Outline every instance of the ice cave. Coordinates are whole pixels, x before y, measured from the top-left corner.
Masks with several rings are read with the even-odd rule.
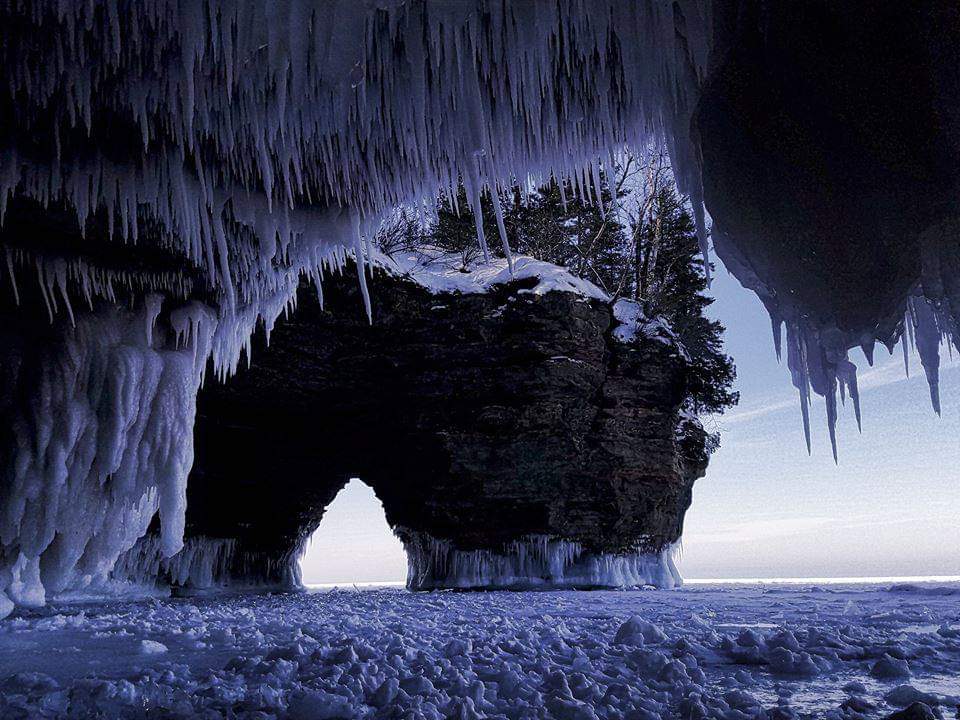
[[[687,403],[697,368],[674,327],[602,283],[518,248],[502,197],[516,195],[518,209],[547,181],[605,221],[623,216],[608,179],[629,148],[665,147],[705,262],[715,257],[766,307],[810,443],[810,423],[826,422],[836,459],[838,406],[849,398],[861,420],[854,349],[872,362],[875,344],[917,348],[934,412],[940,413],[940,350],[956,342],[960,303],[960,14],[954,2],[672,0],[0,0],[0,590],[0,624],[32,623],[50,604],[81,597],[193,597],[215,591],[244,591],[271,618],[269,594],[301,587],[299,559],[333,499],[353,476],[370,485],[408,556],[410,591],[671,588],[683,584],[676,563],[694,483],[706,473],[714,439]],[[412,645],[384,654],[375,689],[359,670],[340,699],[316,688],[266,690],[227,711],[219,694],[205,709],[232,717],[732,717],[790,717],[789,701],[746,700],[726,685],[715,703],[702,669],[718,654],[810,679],[842,660],[876,661],[876,677],[907,677],[929,664],[856,629],[839,638],[843,606],[822,634],[737,635],[678,640],[674,655],[633,649],[666,641],[659,628],[635,617],[621,626],[614,655],[672,689],[641,703],[626,684],[584,691],[601,656],[588,651],[536,671],[546,685],[532,695],[519,664],[488,673],[463,670],[471,639],[443,644],[443,670],[467,671],[429,703],[430,689],[390,673],[418,656]],[[94,697],[72,700],[37,675],[0,695],[0,714],[12,717],[190,717],[202,707],[188,699],[122,702],[116,685],[100,710]],[[460,265],[427,244],[397,252],[381,243],[383,225],[400,207],[427,210],[440,192],[456,216],[473,214],[476,258]],[[269,660],[288,663],[312,652],[369,664],[380,649],[335,650],[298,629],[297,650],[275,648]],[[944,594],[932,603],[939,632],[930,650],[958,664],[956,618]],[[884,702],[939,718],[953,690],[937,687]],[[579,620],[534,625],[547,645],[590,631]],[[148,621],[188,624],[208,609],[173,604]],[[248,616],[227,610],[209,623],[219,637]],[[336,605],[295,610],[336,625]],[[423,595],[404,596],[383,613],[410,613]],[[834,717],[880,717],[866,700]],[[530,602],[546,616],[563,615],[547,594]],[[463,601],[481,615],[502,595]],[[145,637],[147,656],[168,646]],[[818,396],[826,407],[822,421],[810,408]],[[229,672],[254,672],[238,659]]]

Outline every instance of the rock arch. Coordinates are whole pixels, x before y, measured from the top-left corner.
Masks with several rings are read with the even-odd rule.
[[[299,582],[296,558],[329,504],[353,476],[372,486],[408,553],[411,589],[443,587],[672,585],[679,580],[669,549],[679,539],[693,481],[705,471],[704,433],[695,422],[682,423],[677,412],[684,397],[685,362],[674,344],[652,337],[625,344],[612,336],[616,322],[609,304],[568,292],[523,293],[530,281],[517,281],[482,294],[435,294],[405,279],[379,274],[375,280],[376,323],[368,324],[354,277],[333,278],[325,285],[326,303],[322,309],[313,288],[301,286],[297,313],[274,329],[269,347],[255,347],[252,365],[224,384],[212,384],[200,392],[195,437],[196,459],[188,487],[186,543],[230,542],[230,551],[212,577],[205,573],[198,582],[290,586]]]

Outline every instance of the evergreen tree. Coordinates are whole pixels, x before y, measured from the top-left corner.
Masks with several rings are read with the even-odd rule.
[[[458,197],[455,206],[445,194],[441,193],[436,199],[436,220],[426,233],[428,243],[443,250],[460,256],[461,266],[464,271],[483,253],[478,241],[477,227],[474,215],[470,207],[465,189],[462,185],[458,189]],[[496,235],[496,219],[489,196],[484,195],[481,200],[481,210],[488,249],[496,255],[501,243]],[[491,228],[495,235],[492,239],[489,235]]]
[[[619,168],[612,188],[609,175],[601,174],[603,212],[597,204],[579,199],[568,183],[562,187],[554,178],[524,198],[516,189],[499,197],[512,251],[562,266],[601,287],[611,298],[628,297],[640,302],[647,316],[661,316],[668,322],[691,357],[688,407],[695,413],[719,413],[737,403],[739,394],[730,390],[737,374],[731,358],[722,352],[723,325],[705,316],[705,309],[714,301],[705,294],[707,282],[693,221],[685,200],[677,191],[668,167],[661,164],[645,175],[647,185],[632,190],[640,199],[633,214],[618,210],[622,201],[631,199],[629,167]],[[458,213],[443,194],[437,199],[435,223],[413,230],[404,214],[393,234],[409,242],[416,240],[458,255],[464,271],[481,256],[475,220],[462,185],[457,199]],[[490,254],[502,256],[492,198],[485,194],[480,203]],[[619,203],[612,202],[615,191]]]
[[[520,204],[518,195],[514,197],[508,215],[511,221],[507,228],[514,230],[509,239],[519,252],[566,267],[575,274],[591,281],[613,297],[619,295],[624,283],[624,256],[629,240],[626,229],[612,210],[612,192],[606,177],[602,176],[602,202],[607,212],[602,212],[598,204],[585,202],[576,198],[570,185],[565,185],[563,193],[555,178],[531,194],[525,204]]]
[[[647,288],[641,301],[647,314],[664,317],[676,333],[693,361],[689,379],[691,409],[697,413],[718,413],[737,404],[740,395],[730,389],[737,375],[734,362],[722,349],[723,324],[706,317],[705,311],[714,300],[706,295],[707,283],[694,222],[685,203],[671,183],[659,188],[651,204],[653,222],[649,222],[639,233],[640,240],[647,250],[641,254],[646,266],[640,271]]]

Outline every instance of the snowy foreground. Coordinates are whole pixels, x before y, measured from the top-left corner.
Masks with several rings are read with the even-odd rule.
[[[330,591],[48,606],[40,611],[19,610],[0,625],[0,717],[205,718],[583,718],[881,718],[919,701],[907,717],[955,717],[960,693],[960,585],[904,584],[881,586],[703,586],[675,591],[478,593],[415,594],[396,589]]]

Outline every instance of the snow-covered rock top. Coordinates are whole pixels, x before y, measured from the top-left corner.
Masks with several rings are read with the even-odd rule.
[[[552,291],[569,292],[605,302],[610,300],[609,296],[594,284],[573,274],[566,268],[525,255],[514,256],[512,274],[505,258],[492,258],[488,261],[480,259],[464,265],[461,254],[448,252],[435,247],[428,246],[420,249],[387,255],[378,252],[374,262],[391,272],[405,276],[434,293],[452,293],[457,292],[465,294],[487,293],[492,287],[535,277],[539,282],[533,288],[521,291],[529,294],[542,295]]]
[[[613,303],[613,316],[619,323],[613,330],[614,337],[625,343],[633,342],[638,335],[677,348],[684,358],[690,360],[689,355],[679,338],[663,317],[647,317],[643,312],[639,303],[630,299],[620,298]]]
[[[514,256],[512,274],[506,258],[477,259],[464,265],[462,255],[431,246],[390,254],[374,252],[373,263],[391,273],[405,277],[434,293],[451,293],[476,294],[489,292],[494,287],[512,282],[534,278],[538,281],[534,287],[517,291],[521,293],[541,296],[553,291],[574,293],[585,298],[610,303],[610,296],[593,283],[575,275],[566,268],[525,255]],[[678,347],[683,353],[682,345],[674,332],[662,318],[646,316],[638,302],[621,297],[612,303],[613,316],[619,323],[613,331],[614,337],[623,343],[633,342],[640,336]]]

